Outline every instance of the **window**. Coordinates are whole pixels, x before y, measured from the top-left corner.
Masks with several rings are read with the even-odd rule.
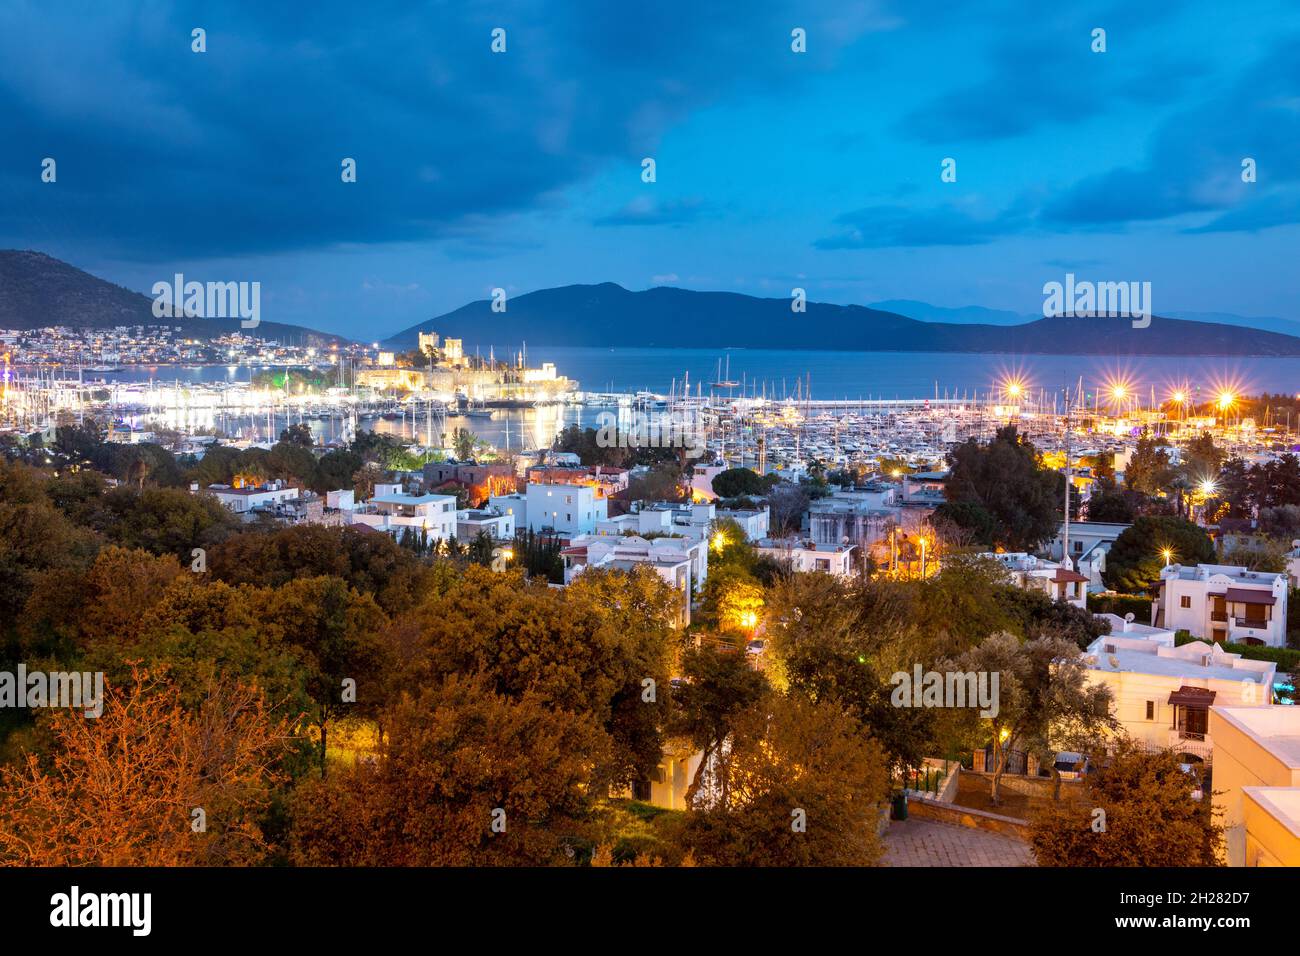
[[[1148,700],[1146,703],[1146,720],[1151,721],[1155,721],[1155,701]]]
[[[1186,609],[1191,608],[1191,601],[1190,596],[1184,595],[1180,597],[1180,607]]]
[[[1073,545],[1073,551],[1076,553],[1081,553],[1083,550],[1083,542],[1078,540],[1077,540],[1072,543]]]

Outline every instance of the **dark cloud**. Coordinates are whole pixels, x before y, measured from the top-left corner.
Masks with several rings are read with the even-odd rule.
[[[871,4],[855,5],[853,16],[810,11],[792,0],[738,13],[730,2],[435,3],[416,7],[382,0],[220,8],[186,4],[137,8],[108,4],[77,10],[14,1],[0,10],[0,140],[7,144],[0,172],[0,239],[56,237],[120,258],[242,255],[452,237],[473,254],[473,233],[501,214],[532,209],[611,161],[639,160],[669,124],[738,86],[783,88],[833,64],[836,52],[882,22]],[[794,24],[810,31],[807,58],[790,55],[788,34]],[[58,159],[58,183],[39,182],[40,159]],[[191,28],[207,29],[207,53],[190,52]],[[490,30],[507,29],[507,53],[490,52]],[[342,158],[357,160],[357,183],[340,182]]]

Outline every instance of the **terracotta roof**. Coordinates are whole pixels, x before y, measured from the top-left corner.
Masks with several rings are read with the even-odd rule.
[[[1090,579],[1086,576],[1070,570],[1062,568],[1057,568],[1053,580],[1058,583],[1066,583],[1070,582],[1087,583]]]
[[[1226,601],[1231,602],[1266,605],[1273,606],[1276,602],[1276,597],[1270,592],[1251,589],[1229,587],[1226,592]]]
[[[1186,706],[1198,706],[1207,707],[1213,704],[1217,692],[1205,688],[1183,685],[1178,690],[1171,693],[1167,703]]]

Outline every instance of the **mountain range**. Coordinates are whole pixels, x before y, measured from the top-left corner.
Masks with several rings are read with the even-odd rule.
[[[761,298],[732,292],[704,292],[662,286],[634,292],[609,282],[544,289],[506,299],[504,311],[494,311],[490,299],[478,300],[390,336],[383,344],[396,349],[415,348],[420,330],[463,339],[468,347],[528,343],[547,346],[747,348],[1041,354],[1236,356],[1300,356],[1299,323],[1283,319],[1251,319],[1224,313],[1191,313],[1152,317],[1149,327],[1138,329],[1126,318],[1042,318],[977,307],[947,309],[912,300],[890,300],[870,307],[809,302],[804,313],[792,312],[790,299]],[[0,329],[21,330],[53,325],[84,328],[159,324],[152,311],[153,298],[112,283],[38,251],[0,250]],[[254,335],[318,345],[348,341],[343,337],[292,324],[262,321]],[[184,317],[166,323],[181,326],[186,335],[210,337],[239,329],[239,320]]]
[[[420,331],[434,331],[473,344],[529,342],[554,346],[809,349],[1043,354],[1300,356],[1300,337],[1234,325],[1154,316],[1147,328],[1134,328],[1129,318],[1024,318],[1014,325],[996,310],[929,310],[928,317],[957,312],[959,321],[923,320],[880,308],[808,302],[804,313],[793,312],[790,298],[762,298],[730,292],[703,292],[667,287],[632,292],[614,283],[547,288],[505,300],[505,311],[493,311],[490,299],[479,300],[393,335],[385,343],[396,348],[414,348]],[[925,304],[896,302],[898,308]]]
[[[181,327],[187,337],[210,338],[241,329],[239,318],[209,319],[190,316],[160,319],[153,315],[154,298],[109,282],[44,253],[27,250],[0,250],[0,329],[25,330],[50,326],[99,329],[125,326],[166,324]],[[322,345],[347,342],[347,338],[289,324],[261,321],[255,330],[243,330],[258,337]]]

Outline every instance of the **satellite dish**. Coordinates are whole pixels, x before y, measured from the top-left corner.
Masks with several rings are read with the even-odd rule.
[[[1132,612],[1127,612],[1124,617],[1125,622],[1132,623],[1135,619],[1135,614]]]

